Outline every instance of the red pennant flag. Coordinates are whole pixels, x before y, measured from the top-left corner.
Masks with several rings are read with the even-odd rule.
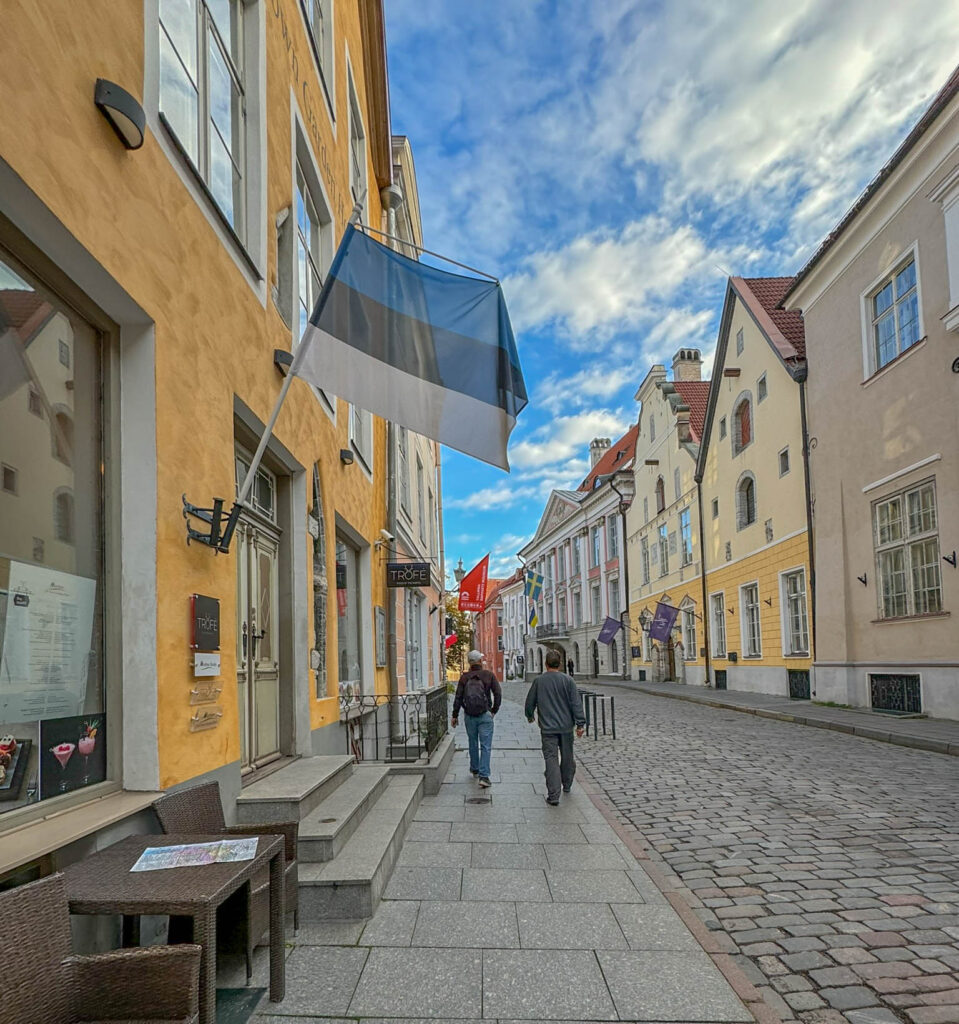
[[[487,555],[464,577],[460,584],[458,609],[463,611],[483,612],[486,598],[489,555]]]
[[[448,649],[452,646],[457,642],[458,638],[457,634],[454,633],[446,637],[445,642],[445,648]]]

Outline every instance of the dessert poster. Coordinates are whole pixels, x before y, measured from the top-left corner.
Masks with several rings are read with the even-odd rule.
[[[0,660],[0,721],[32,721],[78,714],[85,701],[96,599],[96,580],[57,571],[40,566],[11,561]]]
[[[39,756],[41,798],[46,799],[96,783],[104,781],[106,777],[106,716],[102,712],[89,715],[43,720],[40,724]]]

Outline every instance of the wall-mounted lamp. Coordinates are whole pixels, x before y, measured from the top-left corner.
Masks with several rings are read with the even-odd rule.
[[[865,572],[862,576],[857,576],[858,581],[865,586],[867,585],[867,575]]]
[[[352,450],[348,449],[340,449],[339,455],[341,462],[345,465],[351,465],[354,461],[354,456]]]
[[[95,87],[94,102],[127,149],[135,150],[141,147],[144,141],[145,113],[141,105],[131,94],[116,84],[104,79],[97,79]]]

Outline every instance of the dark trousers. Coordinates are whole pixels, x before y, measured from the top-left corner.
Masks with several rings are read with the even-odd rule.
[[[560,788],[567,789],[571,788],[575,772],[575,762],[573,750],[573,732],[555,733],[541,733],[542,747],[545,763],[545,774],[548,798],[552,800],[559,800]]]

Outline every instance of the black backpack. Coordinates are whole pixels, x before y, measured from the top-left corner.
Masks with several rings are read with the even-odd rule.
[[[486,687],[480,675],[471,673],[465,681],[462,705],[464,712],[471,716],[480,716],[490,710]]]

